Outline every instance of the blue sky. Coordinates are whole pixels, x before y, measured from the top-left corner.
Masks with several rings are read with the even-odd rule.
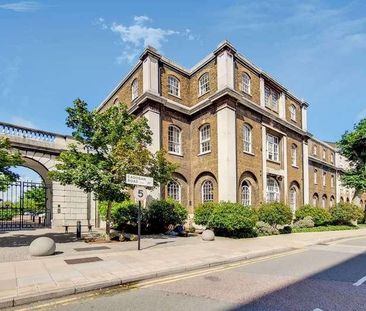
[[[85,99],[92,108],[97,106],[133,65],[146,44],[154,44],[164,55],[189,68],[214,49],[220,41],[227,39],[257,65],[276,78],[296,94],[310,103],[309,116],[309,130],[323,140],[337,140],[341,134],[366,114],[365,82],[366,78],[366,1],[360,1],[251,1],[193,1],[120,1],[116,0],[100,1],[85,0],[71,1],[28,1],[0,0],[0,120],[63,133],[70,133],[65,124],[65,109],[77,97]]]

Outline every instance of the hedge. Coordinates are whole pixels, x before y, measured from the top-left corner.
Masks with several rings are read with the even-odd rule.
[[[320,226],[329,224],[332,220],[332,217],[330,213],[327,209],[319,207],[315,207],[310,205],[304,205],[297,210],[295,214],[297,220],[300,220],[310,216],[314,222],[315,227],[316,226]]]
[[[335,224],[340,225],[346,225],[351,224],[352,221],[363,219],[364,215],[364,214],[363,210],[356,205],[351,203],[338,203],[338,204],[330,209],[330,213],[332,218],[332,222]]]
[[[278,225],[284,225],[289,224],[292,222],[293,214],[290,207],[289,207],[282,203],[278,202],[272,202],[274,203],[269,203],[263,204],[258,208],[258,212],[259,220],[267,223],[274,227]]]
[[[209,202],[199,205],[195,210],[194,219],[194,223],[198,225],[200,225],[207,226],[210,216],[211,216],[214,209],[218,204],[218,203]]]

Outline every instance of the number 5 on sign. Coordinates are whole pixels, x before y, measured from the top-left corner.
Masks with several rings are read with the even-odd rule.
[[[135,187],[133,192],[134,196],[137,201],[144,201],[147,197],[147,191],[145,187],[138,186],[136,187]]]

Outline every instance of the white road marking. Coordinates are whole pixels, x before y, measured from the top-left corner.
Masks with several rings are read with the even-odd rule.
[[[317,308],[312,311],[324,311],[321,309]]]
[[[366,276],[365,276],[359,280],[355,283],[352,285],[356,286],[359,286],[363,284],[366,280]]]

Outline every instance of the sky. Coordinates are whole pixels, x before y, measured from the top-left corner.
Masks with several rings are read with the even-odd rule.
[[[189,68],[215,49],[220,42],[227,39],[245,56],[279,81],[300,98],[307,100],[309,104],[308,121],[310,132],[320,139],[334,141],[366,115],[365,81],[366,77],[366,1],[291,1],[287,0],[269,1],[188,0],[182,1],[123,1],[119,0],[97,1],[90,0],[28,1],[0,0],[0,120],[13,123],[66,134],[71,134],[65,123],[66,116],[65,109],[78,97],[86,100],[91,108],[97,107],[101,102],[137,61],[145,46],[152,45],[169,58]]]

